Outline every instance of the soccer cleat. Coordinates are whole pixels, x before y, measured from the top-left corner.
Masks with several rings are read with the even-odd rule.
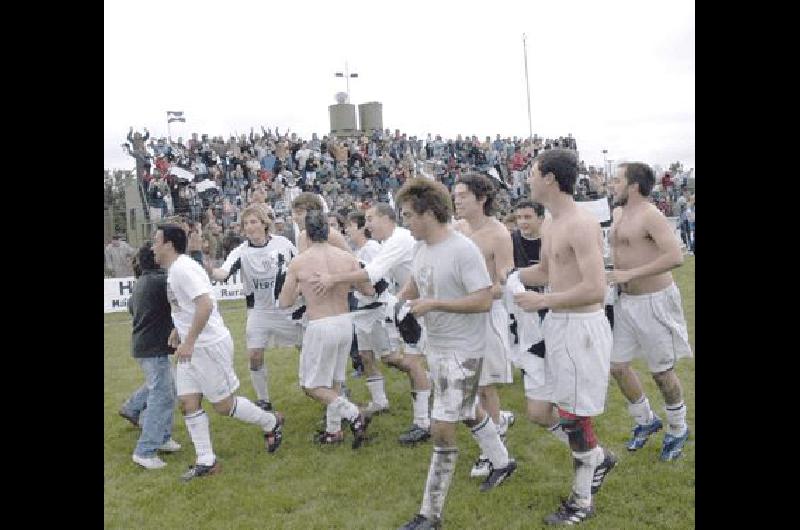
[[[653,421],[647,425],[641,425],[637,424],[632,431],[633,436],[626,446],[629,451],[635,451],[642,448],[646,443],[650,436],[662,429],[663,425],[662,422],[658,416],[654,414],[653,417]]]
[[[397,440],[402,444],[407,445],[411,445],[428,440],[430,437],[430,429],[424,429],[415,424],[412,424],[408,431],[402,434]]]
[[[352,449],[358,449],[367,438],[366,434],[366,430],[370,422],[370,418],[364,416],[361,412],[354,421],[347,420],[354,437],[352,444]]]
[[[272,412],[273,410],[273,406],[271,402],[267,400],[257,400],[254,404],[263,410],[268,412]]]
[[[561,506],[553,513],[544,518],[544,522],[549,525],[574,525],[580,523],[594,515],[594,510],[592,505],[585,507],[578,506],[571,494],[569,499],[563,500]]]
[[[169,438],[164,444],[158,448],[158,451],[169,452],[175,452],[181,449],[181,445],[173,439]]]
[[[325,431],[319,432],[316,438],[315,437],[315,442],[324,445],[336,445],[342,443],[344,440],[344,434],[341,430],[334,433],[329,432]]]
[[[608,473],[614,468],[618,461],[616,455],[612,452],[604,448],[604,460],[595,468],[592,482],[591,493],[594,495],[599,491]]]
[[[371,416],[378,415],[389,412],[389,407],[388,403],[384,404],[377,404],[371,400],[362,411],[366,415]]]
[[[187,482],[195,478],[216,474],[220,472],[221,466],[216,459],[212,465],[204,465],[200,464],[190,465],[188,471],[181,476],[182,482]]]
[[[127,413],[124,409],[120,409],[118,412],[119,415],[131,423],[135,428],[142,428],[139,424],[139,420],[138,416],[134,416]]]
[[[437,517],[428,518],[418,513],[413,519],[397,530],[416,530],[437,529],[441,528],[441,519]]]
[[[488,476],[491,472],[491,465],[490,460],[483,455],[480,455],[476,460],[472,468],[470,473],[470,477],[484,477]]]
[[[682,453],[683,447],[689,436],[689,429],[687,427],[683,435],[676,436],[666,433],[663,442],[660,458],[663,461],[671,461],[677,459]]]
[[[269,453],[273,453],[280,447],[282,440],[282,426],[284,423],[285,419],[283,414],[279,412],[274,412],[276,419],[276,426],[270,431],[264,433],[265,445],[266,448]]]
[[[135,454],[133,454],[132,458],[134,462],[143,467],[151,470],[156,469],[164,468],[167,464],[163,461],[157,456],[149,457],[141,457]]]
[[[496,487],[503,483],[507,478],[511,476],[517,467],[516,461],[513,459],[509,459],[509,463],[504,468],[494,469],[490,462],[491,471],[490,474],[480,486],[480,491],[483,492],[487,491]]]

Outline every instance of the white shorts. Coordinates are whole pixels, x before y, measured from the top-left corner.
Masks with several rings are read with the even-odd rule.
[[[612,332],[604,310],[588,313],[556,313],[549,310],[543,322],[543,332],[546,349],[545,362],[546,378],[552,385],[552,400],[560,409],[578,416],[595,416],[603,413],[608,386],[612,340]]]
[[[526,399],[551,402],[553,401],[553,389],[552,378],[548,377],[545,358],[528,352],[523,352],[525,359],[525,368],[523,368],[523,384]]]
[[[509,319],[508,314],[501,300],[494,300],[487,319],[486,342],[483,365],[479,382],[480,386],[499,384],[513,383],[513,371],[510,359],[511,353],[508,333],[509,327]]]
[[[385,310],[381,307],[373,309],[355,311],[352,313],[358,345],[359,351],[373,351],[376,357],[380,357],[390,350],[390,341],[386,330],[383,325]]]
[[[275,347],[296,346],[301,344],[301,326],[299,322],[291,320],[292,310],[280,310],[248,309],[246,327],[246,345],[248,349],[261,349]]]
[[[239,381],[234,369],[233,359],[234,349],[233,339],[229,336],[209,346],[194,348],[190,362],[178,362],[176,369],[176,388],[178,396],[193,394],[202,394],[213,404],[221,401],[234,393],[239,388]]]
[[[353,329],[352,319],[349,313],[309,321],[304,335],[299,362],[299,378],[300,386],[304,388],[332,388],[334,381],[344,381],[346,365],[352,343]]]
[[[428,352],[427,360],[433,387],[433,404],[431,412],[431,418],[438,421],[454,423],[465,420],[475,419],[476,411],[478,383],[483,362],[483,358],[480,353],[467,354]]]
[[[680,292],[674,283],[661,291],[643,295],[630,295],[622,292],[614,306],[614,320],[612,362],[630,362],[636,355],[646,359],[649,369],[653,374],[672,369],[678,359],[692,356],[686,324],[682,309]]]

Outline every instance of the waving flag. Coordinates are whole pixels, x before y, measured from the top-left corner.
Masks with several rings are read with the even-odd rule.
[[[185,122],[186,120],[184,116],[184,111],[167,111],[168,123],[171,123],[177,121],[181,122]]]

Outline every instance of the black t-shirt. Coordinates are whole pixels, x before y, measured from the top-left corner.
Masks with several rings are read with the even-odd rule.
[[[514,265],[518,268],[526,267],[537,264],[540,260],[541,244],[541,238],[532,239],[528,239],[522,236],[520,230],[514,230],[512,236],[514,259]]]

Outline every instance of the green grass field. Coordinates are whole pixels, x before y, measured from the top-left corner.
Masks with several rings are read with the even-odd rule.
[[[432,448],[431,442],[410,449],[399,445],[395,438],[409,425],[412,411],[406,375],[383,369],[393,413],[376,417],[370,426],[371,442],[355,452],[350,447],[350,432],[344,445],[323,448],[311,442],[322,413],[322,406],[306,397],[297,385],[297,352],[293,349],[267,350],[270,396],[277,409],[287,414],[283,444],[275,454],[266,454],[259,428],[214,413],[207,401],[214,450],[223,465],[221,474],[183,484],[178,477],[194,461],[195,453],[180,414],[176,410],[173,437],[184,446],[179,452],[162,456],[168,467],[149,472],[132,463],[131,456],[139,432],[116,414],[122,402],[144,380],[138,365],[130,355],[130,319],[127,313],[104,315],[104,519],[106,528],[297,528],[396,529],[418,512]],[[443,514],[446,528],[516,529],[545,527],[541,522],[569,492],[572,476],[572,456],[565,446],[524,418],[525,402],[519,371],[513,384],[500,389],[502,408],[516,412],[517,422],[509,431],[508,448],[519,464],[517,472],[499,488],[483,494],[478,491],[479,479],[469,479],[469,470],[479,451],[465,426],[459,427],[460,456]],[[617,453],[620,461],[595,498],[596,516],[582,526],[597,529],[694,528],[695,450],[692,435],[681,459],[667,464],[658,461],[662,432],[638,453],[628,453],[624,448],[632,423],[622,396],[612,379],[608,395],[606,412],[594,421],[600,442]],[[240,393],[254,400],[244,343],[244,301],[221,303],[222,315],[236,342],[235,366],[241,382]],[[694,342],[694,257],[687,256],[684,265],[673,273],[680,288],[692,346]],[[683,385],[690,429],[694,432],[695,392],[694,359],[681,360],[677,370]],[[651,377],[641,378],[655,411],[663,418],[663,402]],[[347,379],[355,401],[365,403],[370,398],[363,379]],[[639,360],[634,365],[642,375],[648,372]]]

